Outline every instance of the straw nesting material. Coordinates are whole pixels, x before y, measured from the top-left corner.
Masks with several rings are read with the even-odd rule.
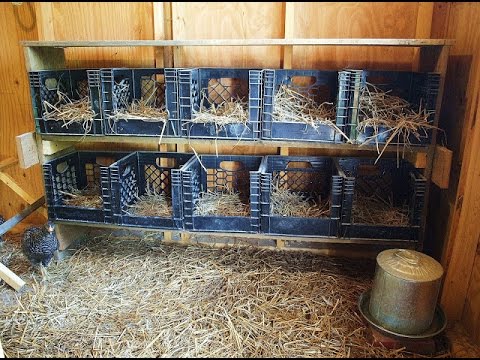
[[[64,196],[63,201],[66,205],[86,208],[90,208],[103,209],[103,201],[100,190],[99,186],[89,186],[84,189],[80,190],[75,188],[71,188],[70,191],[58,191]]]
[[[193,110],[190,122],[195,123],[214,123],[218,129],[230,124],[242,124],[246,127],[249,119],[248,108],[248,103],[240,99],[231,98],[231,99],[222,101],[220,104],[211,103],[209,108],[203,106],[204,103],[202,99],[199,111]]]
[[[195,206],[194,214],[200,216],[208,216],[212,215],[223,216],[242,216],[246,217],[250,215],[250,205],[242,202],[238,193],[234,192],[220,192],[208,190],[207,192],[201,192]]]
[[[68,128],[68,126],[74,123],[81,123],[85,133],[90,132],[96,114],[91,107],[91,103],[88,96],[78,100],[72,101],[67,95],[57,91],[59,99],[54,105],[45,100],[43,101],[45,110],[43,116],[45,120],[62,121],[63,123],[62,127]]]
[[[272,215],[286,216],[291,217],[328,217],[330,213],[330,204],[329,199],[317,202],[313,198],[304,196],[288,189],[277,188],[272,191],[270,198]]]
[[[408,208],[393,206],[392,202],[384,199],[379,196],[374,194],[369,196],[360,192],[357,193],[353,203],[352,212],[353,222],[358,223],[378,225],[408,226],[409,220]]]
[[[147,182],[147,186],[145,192],[142,196],[137,196],[137,200],[134,204],[128,205],[128,210],[123,211],[130,215],[153,217],[172,217],[172,203],[171,199],[166,196],[165,193],[157,193],[152,184],[151,189]]]
[[[183,247],[163,244],[151,236],[129,236],[119,237],[103,235],[89,238],[70,258],[48,266],[49,279],[42,283],[40,274],[32,271],[21,253],[19,240],[8,242],[8,250],[14,253],[10,268],[27,282],[28,290],[20,295],[6,285],[0,285],[0,334],[7,357],[410,357],[409,353],[368,345],[366,338],[366,327],[357,310],[359,294],[372,287],[374,260],[334,258],[303,253],[279,252],[237,247],[218,249],[197,246]]]
[[[139,99],[141,100],[135,99],[129,104],[124,108],[118,109],[114,114],[110,116],[110,119],[115,121],[122,120],[138,120],[148,122],[164,122],[167,118],[167,113],[166,109],[164,105],[159,108],[149,104],[149,100]]]
[[[381,156],[388,145],[398,136],[398,141],[408,147],[411,143],[410,139],[412,135],[418,140],[427,136],[427,130],[437,128],[428,121],[432,112],[429,112],[420,104],[418,111],[413,110],[410,103],[404,99],[389,94],[390,90],[386,92],[368,82],[361,92],[359,100],[359,106],[360,112],[363,118],[357,126],[357,131],[364,132],[368,126],[373,128],[373,135],[367,138],[362,144],[363,145],[374,141],[378,147],[379,138],[386,138],[385,144],[382,150],[378,150],[379,154],[378,160]]]

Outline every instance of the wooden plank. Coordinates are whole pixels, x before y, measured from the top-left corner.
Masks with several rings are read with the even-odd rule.
[[[449,185],[450,173],[453,152],[445,147],[437,145],[435,148],[434,160],[433,165],[432,176],[431,180],[438,186],[442,189],[447,189]]]
[[[454,45],[455,39],[398,39],[376,38],[298,38],[292,39],[272,38],[270,39],[206,39],[184,40],[109,40],[87,41],[24,41],[20,43],[24,46],[37,48],[42,47],[60,48],[73,47],[131,47],[154,46],[278,46],[282,45],[313,46],[383,46],[416,47]]]
[[[0,236],[4,234],[28,216],[33,212],[42,206],[45,202],[45,198],[43,195],[42,197],[35,201],[20,212],[0,225]]]
[[[55,154],[64,150],[72,147],[72,143],[68,142],[56,141],[48,141],[43,140],[41,143],[42,151],[43,156],[50,156]]]
[[[431,34],[432,25],[434,8],[434,2],[419,2],[418,5],[417,18],[416,25],[415,38],[430,38]],[[418,67],[418,62],[420,59],[420,49],[416,48],[414,51],[414,56],[413,71]]]
[[[26,202],[30,204],[32,204],[37,200],[34,198],[21,187],[20,187],[17,183],[10,175],[5,173],[5,172],[0,171],[0,181],[2,181],[9,187]]]
[[[0,171],[8,168],[18,163],[18,159],[13,157],[10,157],[1,161],[0,162]]]
[[[289,39],[294,38],[294,18],[295,4],[291,2],[285,2],[285,9],[284,20],[285,26],[284,35],[285,39]],[[283,69],[292,69],[293,59],[293,46],[283,46]]]
[[[37,145],[34,132],[31,132],[16,136],[17,153],[19,165],[22,169],[26,169],[34,165],[39,163],[38,151],[37,150]]]
[[[59,251],[63,251],[69,248],[72,244],[81,239],[86,237],[90,232],[93,228],[75,224],[67,224],[55,223],[55,233],[59,241]]]
[[[0,278],[3,280],[10,286],[17,291],[19,291],[25,286],[25,282],[8,268],[2,263],[0,261]],[[3,351],[1,348],[0,350],[0,357],[4,357],[3,355]]]
[[[470,278],[469,285],[462,316],[462,322],[470,335],[476,343],[480,345],[480,242],[478,242],[475,259]]]
[[[172,40],[172,9],[171,2],[154,2],[153,5],[154,16],[153,14],[154,28],[154,40]],[[161,68],[166,67],[173,67],[173,50],[169,47],[166,48],[160,47],[155,49],[155,67]]]

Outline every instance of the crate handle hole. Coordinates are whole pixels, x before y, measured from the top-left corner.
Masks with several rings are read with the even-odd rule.
[[[244,166],[243,162],[237,161],[223,161],[220,163],[220,167],[222,170],[229,171],[235,171],[244,170],[245,168],[245,164]]]
[[[65,173],[68,170],[69,166],[66,161],[58,164],[57,163],[56,170],[57,172],[61,174]]]
[[[159,157],[157,158],[156,159],[156,164],[158,167],[162,167],[177,168],[177,159],[173,158],[163,158]]]
[[[49,91],[53,90],[57,90],[58,86],[58,82],[57,79],[53,78],[47,78],[45,81],[45,86]]]
[[[316,82],[316,77],[314,76],[293,76],[291,79],[291,84],[295,86],[302,87],[308,87],[314,85]]]
[[[307,161],[291,161],[287,163],[286,168],[289,169],[298,169],[311,168],[313,167],[311,163]]]

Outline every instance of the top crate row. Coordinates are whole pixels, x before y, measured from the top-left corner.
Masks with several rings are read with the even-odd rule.
[[[113,135],[232,139],[241,140],[271,139],[328,142],[335,143],[381,143],[423,145],[430,143],[440,79],[440,74],[398,71],[349,70],[337,71],[273,69],[207,68],[116,68],[89,70],[82,69],[38,71],[29,73],[33,108],[37,132],[44,134],[79,135]]]

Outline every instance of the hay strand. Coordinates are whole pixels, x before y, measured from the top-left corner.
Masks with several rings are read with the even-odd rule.
[[[330,204],[329,199],[315,201],[312,197],[303,196],[296,192],[286,189],[275,187],[272,192],[270,198],[272,215],[286,216],[291,217],[328,217],[330,213]]]
[[[29,290],[19,295],[5,285],[0,285],[0,334],[7,357],[297,357],[412,357],[408,352],[370,346],[366,338],[366,327],[356,308],[360,294],[371,287],[375,264],[373,260],[326,257],[305,253],[279,252],[237,247],[218,249],[198,246],[184,247],[162,244],[153,236],[135,236],[127,233],[122,236],[92,236],[69,258],[49,267],[49,280],[42,282],[39,274],[33,273],[21,252],[19,241],[8,241],[0,251],[12,252],[11,268],[26,280]]]
[[[59,191],[60,194],[64,195],[63,201],[66,205],[86,208],[90,208],[103,209],[103,201],[100,190],[99,186],[89,186],[84,189],[80,190],[72,187],[69,191]]]
[[[407,206],[399,207],[394,206],[391,200],[386,200],[375,194],[367,195],[361,192],[357,192],[352,207],[352,221],[356,223],[378,225],[407,226],[409,223],[409,212]]]
[[[155,217],[172,217],[172,203],[171,199],[166,197],[165,193],[157,193],[152,183],[151,187],[147,181],[146,185],[145,194],[139,197],[137,194],[137,200],[134,204],[128,205],[128,210],[124,210],[124,212],[130,215],[140,216]]]
[[[201,192],[195,206],[194,214],[200,216],[207,216],[211,215],[222,216],[241,216],[248,217],[250,214],[250,205],[242,202],[238,193],[232,191],[230,192],[220,192],[208,190],[207,192]]]

